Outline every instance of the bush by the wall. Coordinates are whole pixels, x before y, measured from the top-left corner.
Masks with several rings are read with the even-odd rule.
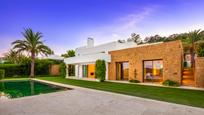
[[[140,83],[140,81],[136,80],[129,80],[129,82],[134,83]]]
[[[41,60],[37,59],[36,58],[35,65],[35,75],[49,75],[49,71],[50,67],[54,62],[52,60],[44,59],[39,59]]]
[[[162,84],[165,86],[176,86],[174,87],[179,86],[179,83],[175,81],[169,80],[165,80]]]
[[[95,73],[97,80],[98,78],[100,82],[103,82],[105,80],[106,72],[106,68],[105,61],[103,60],[97,60],[95,66]]]
[[[199,43],[196,49],[196,50],[198,57],[204,57],[204,42],[200,43]]]
[[[0,69],[4,69],[5,71],[5,77],[11,77],[21,75],[25,75],[29,73],[25,73],[24,70],[25,69],[27,69],[23,66],[25,65],[10,64],[0,64]]]
[[[5,77],[14,77],[29,76],[30,74],[31,61],[30,60],[26,60],[21,64],[0,64],[0,69],[6,70],[5,71]],[[46,59],[36,59],[35,64],[35,75],[49,75],[50,66],[53,64],[58,64],[63,63],[62,61],[58,61]],[[66,75],[66,72],[65,73]]]
[[[0,70],[0,80],[4,78],[5,76],[5,70],[1,69]]]
[[[65,63],[61,63],[60,66],[60,75],[65,78],[66,76],[66,64]]]

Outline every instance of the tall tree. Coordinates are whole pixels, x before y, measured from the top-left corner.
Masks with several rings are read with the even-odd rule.
[[[18,63],[18,61],[19,55],[18,57],[19,54],[15,51],[11,49],[12,50],[10,50],[4,55],[4,59],[11,63]]]
[[[11,50],[8,51],[4,56],[4,58],[7,62],[15,64],[24,64],[30,61],[30,59],[26,56],[21,53],[18,53],[18,52],[11,49]]]
[[[187,44],[189,46],[191,55],[191,63],[192,67],[194,67],[195,61],[195,46],[196,42],[201,41],[199,40],[204,40],[204,33],[203,35],[204,32],[199,29],[200,30],[196,30],[189,32],[187,38],[183,40],[184,44]]]
[[[166,37],[162,37],[159,35],[155,35],[153,36],[147,37],[143,40],[147,43],[153,43],[158,42],[162,42],[166,40]]]
[[[34,77],[35,60],[35,59],[38,54],[44,55],[42,54],[47,55],[52,54],[53,52],[48,46],[44,45],[43,41],[41,40],[42,36],[42,33],[40,32],[34,32],[32,29],[28,28],[29,29],[25,29],[23,33],[22,31],[22,35],[24,36],[24,40],[17,40],[13,42],[12,41],[13,49],[17,51],[17,53],[26,52],[28,52],[30,54],[31,62],[31,70],[30,77]]]
[[[133,41],[138,44],[142,42],[142,41],[139,34],[133,33],[132,33],[130,37],[130,38],[127,39],[127,41]]]

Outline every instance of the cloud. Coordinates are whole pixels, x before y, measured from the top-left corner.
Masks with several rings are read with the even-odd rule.
[[[142,12],[138,13],[136,13],[130,14],[120,18],[119,21],[120,24],[118,25],[117,26],[116,30],[118,31],[122,31],[137,27],[137,23],[138,24],[144,20],[142,19],[144,19],[150,15],[154,10],[155,9],[149,8],[144,8]]]
[[[115,19],[115,20],[110,23],[108,23],[103,26],[97,27],[92,30],[93,31],[87,32],[88,34],[84,36],[92,36],[98,40],[98,43],[100,43],[104,41],[107,41],[105,42],[121,39],[126,39],[132,32],[136,32],[140,30],[139,24],[143,22],[142,21],[150,16],[157,8],[158,7],[152,6],[151,7],[147,7],[142,9],[138,12],[133,12]]]

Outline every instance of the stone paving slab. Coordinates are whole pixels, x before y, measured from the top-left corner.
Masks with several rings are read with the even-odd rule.
[[[119,94],[112,93],[108,92],[93,90],[82,88],[75,87],[74,90],[63,91],[46,94],[39,95],[20,98],[13,99],[9,100],[0,101],[0,115],[204,115],[204,109],[182,105],[165,102],[158,101],[136,97]]]

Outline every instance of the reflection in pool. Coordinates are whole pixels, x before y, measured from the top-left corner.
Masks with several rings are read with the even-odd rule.
[[[2,92],[11,98],[15,98],[27,96],[42,94],[47,93],[54,92],[58,91],[67,90],[67,88],[60,87],[58,86],[50,85],[43,83],[30,80],[26,80],[28,81],[10,81],[0,82],[0,92]]]

